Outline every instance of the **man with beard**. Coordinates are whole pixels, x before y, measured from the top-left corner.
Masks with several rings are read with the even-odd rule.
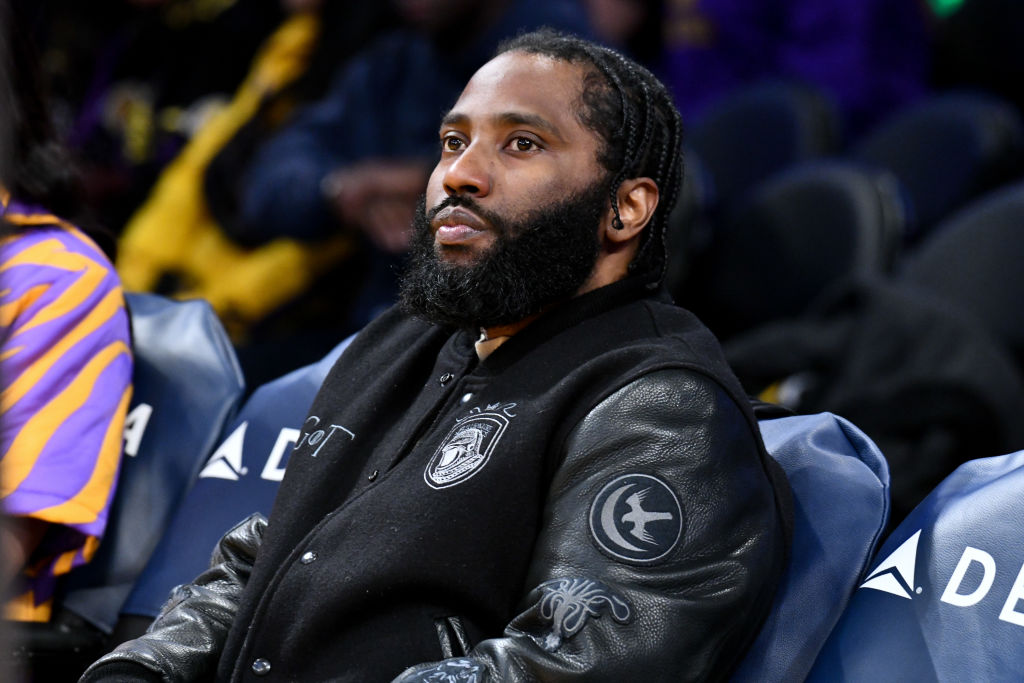
[[[118,675],[144,680],[323,680],[361,681],[680,680],[724,677],[741,659],[766,614],[785,561],[788,489],[763,448],[755,420],[713,337],[692,315],[668,302],[658,288],[664,266],[663,234],[681,174],[679,118],[663,85],[641,67],[609,50],[549,31],[515,38],[475,74],[440,126],[441,153],[416,222],[415,245],[399,305],[362,331],[321,386],[291,458],[269,522],[251,517],[226,535],[208,572],[176,593],[148,634],[119,648],[91,668],[84,681],[116,680]]]

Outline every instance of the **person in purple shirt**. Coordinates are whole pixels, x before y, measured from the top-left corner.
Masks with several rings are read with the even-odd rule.
[[[0,394],[0,505],[10,520],[4,546],[5,577],[21,572],[5,616],[20,621],[48,621],[57,578],[92,558],[105,528],[120,462],[123,426],[131,389],[132,357],[125,300],[112,265],[99,248],[80,230],[44,210],[0,196],[0,351],[0,374],[4,391]]]
[[[5,517],[0,538],[0,580],[14,582],[5,617],[21,621],[48,621],[57,578],[92,558],[104,530],[120,464],[123,425],[131,390],[132,359],[128,318],[120,283],[107,256],[85,233],[51,212],[72,210],[74,178],[61,146],[56,143],[32,59],[5,2],[0,2],[0,46],[13,46],[10,55],[0,55],[0,102],[4,102],[0,151],[0,507]]]

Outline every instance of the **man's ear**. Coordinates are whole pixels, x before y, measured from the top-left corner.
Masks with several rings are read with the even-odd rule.
[[[608,228],[605,232],[605,238],[614,243],[623,243],[631,240],[640,233],[652,218],[659,200],[659,192],[658,187],[654,180],[648,177],[641,177],[624,180],[620,185],[617,192],[619,215],[622,225],[622,230],[611,226],[611,220]]]

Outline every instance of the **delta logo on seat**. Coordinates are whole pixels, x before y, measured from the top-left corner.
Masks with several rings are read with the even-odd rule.
[[[198,479],[211,478],[239,481],[248,474],[248,468],[242,462],[248,421],[242,421],[209,458],[198,475]],[[300,430],[286,427],[279,431],[261,470],[260,479],[279,483],[283,478],[288,454],[304,433]],[[130,458],[138,457],[148,425],[154,413],[153,405],[141,402],[126,415],[123,431],[123,453]],[[305,434],[312,444],[315,439],[323,439],[323,430]],[[348,432],[343,427],[331,426]]]
[[[969,608],[979,604],[988,596],[997,575],[997,567],[994,557],[989,553],[976,547],[966,546],[941,595],[940,601],[961,608]],[[926,598],[925,588],[915,584],[918,548],[923,530],[919,530],[898,547],[873,570],[859,588],[866,588],[880,591],[909,600]],[[1022,565],[999,613],[998,619],[1024,628],[1024,611],[1018,610],[1018,604],[1024,601],[1024,565]],[[975,565],[982,571],[981,580],[973,590],[964,586],[964,580]],[[973,577],[977,577],[977,570],[971,572]]]
[[[210,457],[198,475],[198,479],[213,478],[238,481],[248,473],[248,469],[243,463],[243,456],[246,432],[249,422],[244,420],[222,443]],[[300,430],[291,428],[282,428],[279,433],[261,472],[260,478],[268,481],[279,482],[283,479],[287,456],[300,436]]]

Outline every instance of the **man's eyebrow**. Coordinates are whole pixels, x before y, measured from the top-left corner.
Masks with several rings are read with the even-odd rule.
[[[450,126],[460,126],[465,125],[468,121],[468,117],[463,114],[449,110],[449,111],[445,113],[441,120],[441,127]]]
[[[540,115],[518,112],[507,112],[499,114],[494,117],[497,122],[506,125],[519,125],[538,129],[559,140],[563,140],[561,133],[555,125]]]
[[[547,119],[539,115],[520,112],[506,112],[497,114],[490,117],[498,124],[508,126],[524,126],[537,129],[561,141],[565,141],[557,127]],[[441,126],[463,127],[469,124],[469,117],[465,114],[453,111],[448,111],[441,120]]]

